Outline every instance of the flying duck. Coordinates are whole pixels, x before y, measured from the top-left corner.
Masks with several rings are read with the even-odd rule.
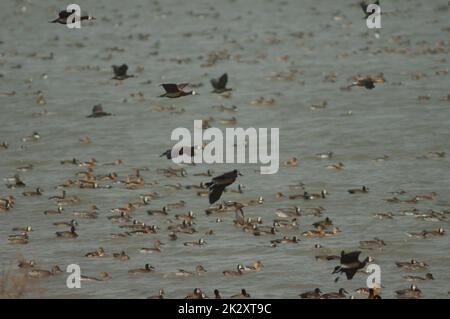
[[[184,88],[189,85],[188,83],[184,83],[178,84],[168,83],[170,84],[161,84],[161,85],[166,92],[159,97],[177,98],[189,95],[194,95],[197,93],[194,91],[183,91]]]
[[[212,85],[214,89],[212,92],[213,93],[222,93],[233,90],[230,88],[226,88],[227,83],[228,81],[228,77],[227,73],[226,73],[217,79],[211,79],[211,85]]]
[[[207,186],[209,190],[209,203],[212,204],[218,201],[220,198],[225,188],[233,183],[236,179],[238,175],[242,176],[242,175],[238,170],[234,170],[213,178],[211,182],[205,183],[205,186]]]

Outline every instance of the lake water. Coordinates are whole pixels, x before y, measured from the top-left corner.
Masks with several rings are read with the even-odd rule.
[[[343,278],[336,284],[331,273],[338,261],[316,261],[314,256],[361,249],[358,242],[379,237],[387,243],[381,250],[362,249],[361,259],[371,254],[382,269],[383,298],[395,298],[395,291],[411,286],[394,261],[424,260],[436,280],[417,283],[425,298],[446,298],[450,289],[449,234],[425,239],[410,238],[406,233],[439,228],[449,231],[448,213],[441,221],[425,221],[398,213],[404,208],[450,212],[449,135],[450,102],[441,99],[450,94],[449,65],[450,41],[447,1],[399,1],[383,3],[382,27],[378,32],[367,28],[357,1],[284,0],[280,1],[113,1],[78,1],[79,6],[98,20],[83,23],[80,30],[49,23],[67,4],[63,2],[1,0],[0,84],[0,142],[8,142],[10,148],[0,151],[0,197],[15,196],[15,207],[0,215],[0,268],[18,276],[17,258],[35,259],[40,269],[79,263],[84,275],[98,276],[104,270],[112,277],[105,282],[82,282],[82,289],[67,289],[65,273],[31,283],[26,297],[61,298],[146,298],[164,288],[168,298],[183,298],[197,286],[210,296],[216,287],[226,297],[245,289],[256,298],[298,298],[299,293],[319,287],[327,293],[343,287],[352,294],[366,283],[366,274],[357,274],[351,282]],[[156,170],[177,165],[158,156],[172,145],[170,134],[177,126],[193,130],[193,121],[213,117],[212,126],[226,128],[219,120],[236,116],[237,127],[280,128],[280,163],[297,156],[298,167],[281,166],[277,175],[259,175],[259,164],[237,164],[185,166],[188,176],[166,178]],[[216,223],[216,215],[207,216],[208,201],[191,189],[170,190],[165,184],[197,184],[210,178],[194,175],[212,169],[215,175],[237,168],[245,175],[238,179],[246,187],[243,194],[225,193],[222,200],[248,201],[263,196],[265,204],[243,208],[247,217],[261,216],[267,226],[276,218],[276,209],[290,206],[326,208],[321,217],[300,216],[298,231],[281,230],[277,235],[254,236],[233,226],[234,212],[221,214],[222,223]],[[136,191],[108,181],[112,189],[67,189],[69,195],[79,196],[80,204],[66,206],[62,216],[45,216],[43,211],[57,207],[48,197],[61,193],[55,187],[86,168],[60,164],[61,160],[75,158],[82,160],[97,159],[94,174],[106,174],[114,170],[122,181],[135,168],[148,167],[140,173],[148,184]],[[132,213],[134,219],[161,227],[158,233],[112,240],[109,234],[123,231],[108,219],[110,209],[140,200],[138,195],[156,191],[162,196]],[[78,239],[56,240],[54,222],[73,219],[67,212],[86,209],[95,204],[99,209],[99,219],[78,219]],[[177,242],[168,240],[167,220],[192,210],[197,216],[194,235],[179,234]],[[161,99],[159,83],[192,83],[200,94],[177,99]],[[300,234],[328,216],[342,232],[332,237],[306,239]],[[351,84],[354,74],[376,75],[382,72],[387,81],[370,91],[357,86],[348,91],[339,89]],[[281,192],[287,196],[302,192],[288,187],[301,182],[309,192],[329,191],[327,199],[313,201],[278,199],[274,193]],[[383,201],[399,189],[406,190],[405,199],[435,191],[438,197],[413,204],[393,204]],[[232,94],[228,99],[211,92],[210,79],[227,71]],[[261,260],[264,266],[263,271],[246,273],[240,277],[224,277],[222,271]],[[7,243],[14,226],[33,225],[26,246]],[[14,176],[17,167],[32,164],[34,169],[19,173],[28,186],[24,189],[8,189],[2,179]],[[187,206],[169,211],[169,216],[149,216],[145,210],[184,200]],[[112,79],[111,65],[126,63],[134,77],[120,83]],[[208,270],[205,275],[183,278],[172,275],[180,268],[192,271],[199,263]],[[302,238],[298,244],[270,247],[270,240],[296,235]],[[137,249],[151,246],[157,237],[164,243],[161,254],[142,254]],[[96,103],[115,115],[103,118],[86,118]],[[129,275],[127,271],[148,263],[157,269],[153,274]],[[83,256],[102,245],[108,257],[92,259]],[[125,250],[131,260],[123,262],[111,258],[112,253]],[[208,244],[201,247],[187,247],[182,244],[203,237]],[[369,194],[349,195],[347,189],[369,186]],[[22,192],[43,188],[43,197],[23,197]],[[261,97],[276,100],[273,105],[252,105],[252,101]],[[447,152],[442,159],[418,159],[430,152]],[[372,215],[379,212],[393,212],[392,220],[378,220]],[[41,134],[40,142],[21,141],[35,130]],[[220,112],[214,105],[237,106],[236,113]],[[333,159],[318,160],[314,154],[333,151]],[[324,168],[341,161],[346,167],[337,172]],[[156,112],[159,107],[172,107],[185,112]],[[209,63],[213,52],[224,51],[214,63]],[[309,107],[327,101],[326,108],[313,110]],[[86,146],[78,140],[87,135],[93,142]],[[101,165],[121,158],[122,166]],[[45,98],[45,106],[36,102],[40,90]],[[389,160],[378,162],[373,160],[388,154]],[[211,228],[216,235],[203,235]]]

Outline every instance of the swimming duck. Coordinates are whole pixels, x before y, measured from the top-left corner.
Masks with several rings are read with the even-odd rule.
[[[409,281],[419,281],[434,280],[434,278],[432,274],[430,273],[426,273],[425,277],[418,276],[406,275],[402,277]]]
[[[240,276],[242,275],[245,268],[242,264],[238,264],[240,265],[237,265],[237,270],[235,271],[230,270],[226,270],[222,272],[225,276]]]
[[[160,246],[164,244],[158,239],[156,239],[154,243],[154,247],[150,248],[141,248],[138,250],[142,253],[160,253],[161,251]]]
[[[345,273],[348,280],[352,279],[357,271],[365,267],[367,263],[370,263],[374,261],[373,257],[369,256],[363,261],[359,261],[359,256],[362,251],[355,251],[348,253],[341,251],[340,266],[336,266],[332,274],[338,273],[339,274]],[[338,276],[335,280],[336,283],[338,281],[339,277]]]
[[[344,299],[346,298],[346,294],[348,294],[348,293],[344,288],[340,288],[338,292],[334,292],[322,294],[320,297],[320,299]]]
[[[113,73],[114,71],[114,77],[111,79],[119,80],[121,81],[135,76],[133,75],[129,75],[127,74],[128,66],[125,64],[119,65],[121,66],[112,65]]]
[[[183,91],[184,88],[189,85],[188,83],[184,83],[178,84],[168,83],[170,84],[161,84],[161,85],[164,89],[167,92],[159,96],[161,97],[176,98],[177,98],[189,95],[194,95],[197,93],[194,91]]]
[[[361,248],[370,249],[382,249],[383,246],[386,246],[386,243],[382,240],[377,237],[375,237],[374,240],[360,241],[360,246]]]
[[[147,210],[148,215],[160,215],[167,216],[168,214],[168,207],[164,205],[162,209],[155,209]]]
[[[338,162],[338,163],[331,165],[326,166],[327,169],[341,170],[344,169],[344,164],[342,162]]]
[[[316,261],[317,260],[328,261],[338,259],[340,259],[340,256],[334,255],[317,255],[319,256],[315,256]]]
[[[23,142],[31,141],[33,142],[37,142],[39,141],[41,137],[39,133],[36,131],[35,131],[29,136],[27,136],[23,138],[22,139]]]
[[[214,298],[217,299],[222,299],[222,297],[218,289],[215,289],[214,292]]]
[[[188,211],[190,212],[186,215],[180,215],[176,214],[175,217],[177,220],[181,220],[192,221],[195,219],[195,216],[193,212],[192,211]]]
[[[96,251],[92,252],[87,252],[89,253],[85,254],[85,257],[94,258],[100,257],[104,257],[105,255],[105,253],[103,247],[99,247]]]
[[[37,196],[41,196],[43,194],[43,190],[42,189],[38,187],[33,193],[33,191],[25,192],[21,193],[24,194],[22,195],[26,197]]]
[[[333,152],[329,151],[331,152],[319,153],[315,154],[316,158],[321,159],[328,159],[332,158],[333,154]]]
[[[328,217],[327,217],[323,220],[319,221],[312,224],[315,228],[323,228],[321,229],[331,226],[333,226],[333,224],[332,220]]]
[[[369,190],[366,186],[362,186],[362,188],[360,189],[350,189],[347,191],[351,194],[364,193],[368,193],[369,191]]]
[[[67,24],[68,22],[68,20],[71,15],[75,15],[75,10],[70,11],[64,10],[63,10],[58,13],[58,18],[55,19],[49,22],[52,23]],[[89,20],[96,20],[96,18],[92,16],[86,15],[79,17],[80,21]]]
[[[24,269],[33,268],[36,264],[37,263],[33,260],[28,261],[24,260],[23,260],[19,262],[18,267]]]
[[[320,299],[322,291],[318,288],[316,288],[312,291],[310,291],[300,294],[300,298],[305,299]]]
[[[86,117],[89,118],[97,118],[107,116],[111,116],[112,114],[104,111],[102,105],[100,104],[98,104],[93,106],[91,114]]]
[[[396,262],[394,263],[398,266],[397,267],[407,270],[414,270],[412,271],[425,269],[429,266],[424,262],[418,261],[415,259],[410,260],[412,261],[404,262]]]
[[[80,202],[80,198],[74,195],[70,196],[65,196],[65,198],[61,199],[56,199],[56,203],[59,205],[74,204],[76,204]]]
[[[130,274],[148,273],[154,272],[155,271],[154,267],[149,264],[145,264],[144,268],[131,269],[127,272]]]
[[[272,244],[297,244],[300,240],[295,236],[291,237],[293,238],[284,237],[280,239],[272,240],[271,241]]]
[[[420,232],[418,232],[408,233],[409,236],[414,237],[425,238],[429,238],[435,236],[442,236],[446,233],[445,232],[442,226],[437,229],[428,231],[429,230],[424,230]]]
[[[29,232],[33,230],[32,227],[33,226],[27,226],[23,227],[15,227],[11,230],[14,231]]]
[[[282,209],[282,208],[277,209],[276,214],[279,218],[285,218],[292,217],[301,216],[301,210],[299,207],[295,206],[293,206],[295,207]]]
[[[127,207],[119,207],[111,209],[110,212],[117,213],[126,213],[128,214],[133,212],[134,208],[132,204],[130,203],[129,203],[125,206]]]
[[[294,157],[284,162],[284,165],[288,166],[295,167],[298,165],[298,161],[296,157]]]
[[[119,253],[113,253],[113,257],[116,259],[123,261],[126,261],[130,259],[130,257],[124,252],[126,251],[122,251]]]
[[[151,296],[146,299],[164,299],[164,296],[165,292],[163,288],[162,287],[159,291],[158,295]]]
[[[73,219],[69,221],[54,222],[53,225],[56,226],[65,226],[67,227],[78,226],[78,222],[75,220]]]
[[[7,188],[11,188],[24,187],[26,186],[25,182],[23,181],[19,175],[20,174],[15,174],[13,178],[12,179],[12,184],[6,184]]]
[[[205,294],[198,288],[195,288],[192,294],[187,295],[185,298],[186,299],[202,299],[206,298]]]
[[[28,244],[28,236],[24,235],[10,235],[8,239],[8,243],[11,244]]]
[[[71,226],[70,231],[56,232],[56,234],[58,238],[77,238],[78,236],[78,235],[75,231],[75,227],[73,226]]]
[[[7,142],[2,142],[0,145],[0,150],[3,149],[4,150],[9,148],[9,146]]]
[[[39,269],[33,269],[28,272],[28,276],[31,278],[43,278],[48,277],[54,275],[59,272],[63,272],[62,271],[59,267],[60,266],[56,266],[52,267],[51,271]]]
[[[201,246],[206,244],[206,243],[203,238],[201,238],[197,241],[190,242],[186,242],[185,241],[184,246]]]
[[[391,212],[387,212],[385,213],[382,212],[374,214],[374,218],[375,217],[382,220],[385,219],[393,219],[393,215],[394,216]]]
[[[207,186],[209,190],[209,203],[212,204],[219,200],[225,188],[233,183],[236,179],[238,175],[241,176],[243,175],[237,170],[233,170],[233,171],[225,173],[219,176],[213,178],[211,182],[205,183],[205,186]]]
[[[431,192],[431,193],[423,195],[418,195],[413,198],[417,201],[430,200],[436,199],[434,198],[438,195],[437,194],[436,192]]]
[[[91,276],[87,276],[83,275],[80,276],[80,281],[104,281],[108,279],[109,278],[111,278],[107,272],[101,272],[100,274],[100,278],[95,277]]]
[[[228,81],[228,77],[227,73],[225,73],[217,79],[211,79],[211,85],[212,85],[214,89],[212,92],[212,93],[216,93],[220,94],[228,91],[232,91],[232,89],[226,87]]]
[[[253,263],[254,264],[244,266],[244,270],[247,271],[253,271],[260,272],[262,269],[263,265],[261,261],[259,260],[258,260]]]
[[[208,271],[201,265],[197,265],[195,269],[195,273],[193,272],[187,271],[182,269],[178,269],[178,271],[174,274],[177,276],[187,277],[196,275],[199,276]]]
[[[229,298],[234,299],[246,299],[251,297],[249,293],[247,293],[246,289],[241,289],[241,293],[234,295],[233,295]]]
[[[412,284],[410,288],[406,289],[398,290],[396,292],[398,298],[405,299],[417,299],[421,297],[422,296],[421,291],[415,284]]]
[[[320,226],[316,229],[318,230],[308,230],[302,233],[303,236],[310,238],[320,237],[324,237],[326,234],[325,229],[321,226]]]
[[[44,211],[44,214],[47,215],[57,215],[62,214],[63,210],[63,207],[62,206],[58,206],[57,210],[48,210]]]

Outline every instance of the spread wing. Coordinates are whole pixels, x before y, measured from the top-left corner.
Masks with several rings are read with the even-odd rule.
[[[216,79],[211,79],[211,81],[210,81],[212,86],[213,86],[214,89],[219,89],[219,81]]]
[[[63,11],[60,11],[58,15],[59,15],[59,18],[63,19],[67,19],[71,14],[75,13],[75,10],[70,11],[70,12],[66,10],[61,10]]]
[[[177,85],[178,90],[182,90],[187,86],[190,84],[188,83],[181,83]]]
[[[209,191],[209,203],[212,204],[218,201],[220,198],[226,186],[222,185],[213,184],[210,188]]]
[[[366,11],[368,6],[365,1],[361,1],[360,4],[361,7],[364,13],[368,13]]]
[[[223,74],[219,79],[218,85],[220,87],[218,88],[225,89],[227,84],[228,78],[228,77],[227,73]]]
[[[95,105],[92,110],[92,113],[102,113],[103,111],[102,105],[98,104],[99,105]]]
[[[340,261],[342,265],[348,265],[353,263],[358,262],[361,251],[355,251],[346,254],[344,253],[342,254],[341,252],[341,257]]]
[[[218,184],[227,186],[231,184],[235,181],[237,176],[236,171],[230,171],[232,172],[228,172],[221,175],[213,178],[212,180],[213,180],[215,184]]]
[[[179,91],[179,86],[178,88],[177,84],[172,84],[173,83],[169,84],[161,84],[161,85],[167,93],[175,93]]]

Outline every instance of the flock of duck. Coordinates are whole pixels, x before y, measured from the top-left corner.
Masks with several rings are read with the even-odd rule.
[[[251,236],[265,236],[269,247],[277,248],[284,245],[310,245],[317,252],[315,259],[319,262],[332,262],[328,276],[336,275],[336,284],[342,274],[345,280],[352,280],[357,273],[367,274],[364,268],[377,260],[371,256],[360,258],[362,251],[381,250],[389,244],[379,238],[359,242],[360,250],[341,252],[337,254],[320,254],[324,246],[310,242],[317,238],[338,236],[342,229],[328,216],[323,204],[331,194],[326,190],[310,191],[304,184],[288,185],[290,194],[280,191],[274,193],[273,198],[285,204],[274,211],[274,219],[266,221],[260,216],[247,216],[246,212],[255,209],[264,209],[264,205],[273,199],[260,197],[249,199],[245,197],[245,176],[237,169],[217,174],[210,170],[195,175],[206,179],[198,184],[187,185],[180,183],[165,185],[173,192],[166,197],[151,189],[154,184],[145,180],[146,168],[136,168],[126,176],[121,176],[113,168],[124,163],[119,159],[111,162],[101,163],[94,158],[85,160],[73,158],[60,160],[60,165],[81,168],[73,176],[69,176],[66,182],[54,187],[61,192],[48,197],[49,209],[41,212],[54,229],[54,237],[59,240],[76,240],[81,236],[79,219],[91,223],[108,222],[117,227],[117,231],[107,235],[112,239],[123,239],[155,233],[156,237],[150,246],[138,248],[138,252],[144,254],[163,255],[165,241],[178,241],[186,236],[196,237],[181,243],[187,247],[201,247],[215,240],[206,240],[202,237],[214,238],[217,229],[197,229],[196,221],[201,218],[214,218],[217,223],[222,223],[225,215],[234,214],[233,224],[236,230],[247,233]],[[28,183],[20,174],[34,169],[30,165],[17,168],[18,173],[4,179],[8,193],[0,196],[0,214],[13,216],[16,202],[43,198],[52,191]],[[84,211],[72,208],[84,200],[70,192],[75,188],[91,190],[98,189],[108,190],[118,186],[141,193],[121,207],[109,207],[108,212],[93,205]],[[395,265],[404,272],[403,279],[412,283],[409,287],[395,292],[399,298],[421,298],[422,294],[417,283],[435,279],[426,262],[413,259],[406,261],[396,261]],[[202,276],[207,272],[216,272],[225,277],[241,277],[253,272],[264,272],[263,260],[254,260],[247,264],[239,263],[227,269],[207,269],[201,264],[195,265],[192,270],[179,269],[172,274],[177,277],[189,277]],[[373,288],[358,288],[354,294],[341,287],[337,292],[322,292],[320,288],[299,293],[298,297],[306,299],[336,299],[353,298],[355,294],[372,299],[381,299],[383,285]],[[373,218],[387,220],[404,216],[413,216],[419,219],[448,223],[450,210],[423,210],[410,206],[393,212],[377,212]],[[50,280],[63,271],[57,264],[49,270],[33,260],[21,259],[16,266],[31,280]],[[412,205],[424,202],[433,202],[439,195],[435,192],[416,194],[400,190],[383,200],[387,203]],[[185,200],[171,201],[179,190],[191,190],[194,197],[205,197],[205,207],[209,205],[203,212],[183,211],[186,205]],[[7,239],[10,245],[25,245],[33,240],[34,225],[14,225]],[[163,83],[161,98],[187,98],[198,93],[193,90],[185,91],[189,83]],[[94,250],[80,254],[87,258],[111,258],[117,262],[133,263],[127,250],[106,252],[101,246]],[[375,89],[375,84],[386,82],[383,73],[375,76],[355,76],[351,84],[341,90],[349,90],[354,86],[369,90]],[[220,77],[211,79],[212,94],[230,94],[232,88],[228,87],[228,74],[224,73]],[[188,166],[160,168],[155,172],[169,178],[182,179],[189,175]],[[423,239],[445,236],[445,229],[441,226],[435,229],[412,230],[407,236]],[[188,299],[223,298],[218,287],[209,293],[196,288],[184,297]],[[120,82],[135,77],[128,73],[128,65],[112,66],[113,80]],[[129,275],[153,274],[160,271],[149,263],[126,269]],[[349,198],[371,194],[368,186],[362,185],[347,190]],[[103,270],[98,277],[81,275],[81,281],[101,282],[115,279]],[[115,115],[107,112],[99,104],[94,106],[88,118],[97,118]],[[306,216],[317,218],[308,229],[300,232],[301,219]],[[25,143],[38,143],[42,136],[36,131],[21,140]],[[66,24],[71,12],[61,11],[53,23]],[[430,152],[420,157],[426,159],[438,159],[446,157],[444,152]],[[193,146],[180,149],[176,154],[193,156],[198,149]],[[315,153],[316,160],[333,160],[334,152]],[[174,152],[170,150],[161,150],[160,161],[171,161]],[[251,298],[250,292],[244,288],[229,297],[234,298]],[[346,169],[343,162],[326,165],[326,169],[338,171]],[[298,158],[294,157],[283,163],[286,168],[299,166]],[[0,154],[8,151],[10,144],[6,141],[0,141]],[[255,104],[273,104],[274,100],[262,98],[254,100]],[[165,298],[165,289],[161,288],[157,294],[149,297],[153,299]],[[220,112],[237,112],[237,107],[222,106]],[[228,193],[243,197],[241,201],[230,201]],[[141,222],[141,214],[151,217],[152,224]],[[111,168],[107,174],[100,174],[95,171],[100,167]],[[165,205],[155,208],[153,203],[159,200],[166,200]],[[90,144],[90,137],[83,137],[79,143]],[[91,16],[82,16],[80,20],[96,20]],[[326,108],[326,103],[313,107]],[[361,5],[363,9],[368,5],[364,1]],[[425,275],[411,274],[425,271]],[[383,161],[390,157],[384,157],[376,160]],[[235,124],[232,119],[225,124]]]

